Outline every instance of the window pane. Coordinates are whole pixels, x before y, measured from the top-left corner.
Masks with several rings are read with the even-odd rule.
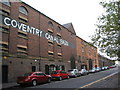
[[[8,6],[10,6],[10,2],[7,0],[2,0],[2,3]]]
[[[59,31],[60,33],[61,29],[58,25],[57,30],[58,31]]]
[[[48,25],[49,27],[53,27],[52,21],[51,23],[49,20]]]
[[[21,6],[20,8],[19,6],[19,12],[24,13],[22,14],[28,15],[28,13],[25,7]]]

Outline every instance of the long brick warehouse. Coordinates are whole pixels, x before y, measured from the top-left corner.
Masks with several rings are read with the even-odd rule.
[[[27,72],[40,71],[47,73],[45,74],[49,74],[54,70],[63,70],[67,71],[68,69],[75,68],[81,69],[80,65],[84,66],[83,65],[79,63],[79,65],[77,65],[78,61],[76,41],[77,36],[73,27],[71,23],[63,25],[62,25],[57,22],[49,17],[40,12],[29,5],[23,2],[1,2],[0,5],[0,37],[2,37],[0,41],[0,46],[2,47],[0,50],[0,55],[2,58],[2,76],[3,82],[9,82],[16,81],[16,78],[21,75]],[[96,61],[97,63],[92,65],[97,65],[98,67],[98,62]],[[87,63],[86,62],[85,66],[86,66],[91,63]],[[95,53],[97,54],[96,47]],[[95,60],[99,60],[97,58],[97,56]],[[87,61],[90,58],[86,58]],[[86,68],[89,69],[90,66]],[[93,62],[94,64],[94,59]]]

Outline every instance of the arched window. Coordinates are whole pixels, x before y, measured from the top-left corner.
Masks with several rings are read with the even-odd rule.
[[[2,0],[2,3],[8,6],[10,6],[10,4],[9,0]]]
[[[53,27],[53,23],[49,21],[48,24],[49,27]]]
[[[58,25],[57,30],[58,31],[59,31],[60,33],[61,29]]]
[[[28,15],[28,12],[26,8],[22,6],[19,7],[19,12],[24,13],[22,14]]]

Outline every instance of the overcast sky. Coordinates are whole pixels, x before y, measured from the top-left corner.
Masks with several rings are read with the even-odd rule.
[[[21,0],[24,2],[28,4],[39,11],[56,21],[61,24],[72,23],[76,32],[77,36],[78,36],[87,41],[90,42],[90,40],[89,36],[93,34],[94,34],[96,28],[94,24],[96,24],[97,18],[102,14],[103,10],[102,6],[99,5],[99,2],[102,0]]]

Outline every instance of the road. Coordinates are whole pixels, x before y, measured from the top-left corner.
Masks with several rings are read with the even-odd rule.
[[[99,73],[90,74],[86,76],[82,76],[77,78],[68,79],[61,81],[54,82],[41,85],[33,87],[30,88],[88,88],[86,87],[82,87],[86,85],[87,87],[87,85],[92,83],[96,81],[106,77],[107,76],[112,75],[110,74],[114,74],[119,71],[118,70],[117,68],[113,68],[115,69],[111,69],[106,71],[97,72]],[[115,82],[118,82],[118,77],[116,77],[117,81]],[[109,88],[111,87],[106,87]],[[109,78],[111,78],[110,76]],[[98,83],[97,81],[96,83]],[[90,86],[89,87],[90,89]]]
[[[118,86],[120,83],[118,83],[118,68],[114,68],[109,70],[108,70],[95,73],[90,74],[88,75],[75,78],[66,79],[61,81],[53,81],[50,83],[42,84],[32,87],[28,86],[30,87],[23,87],[17,86],[12,88],[72,88],[76,90],[82,88],[117,88],[119,87],[120,89],[120,86]]]

